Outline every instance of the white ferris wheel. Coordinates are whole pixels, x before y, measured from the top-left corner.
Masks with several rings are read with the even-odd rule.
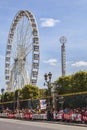
[[[5,63],[5,78],[8,92],[9,91],[13,91],[17,89],[25,87],[24,86],[24,85],[29,84],[36,85],[38,76],[39,64],[39,56],[40,58],[39,49],[39,42],[38,31],[36,21],[34,15],[30,12],[26,10],[24,11],[22,10],[18,12],[14,18],[14,19],[10,28],[6,50]]]

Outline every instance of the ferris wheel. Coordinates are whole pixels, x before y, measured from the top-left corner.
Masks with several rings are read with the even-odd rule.
[[[23,88],[26,84],[29,84],[36,85],[38,76],[39,64],[40,53],[39,52],[39,42],[38,31],[35,17],[34,16],[32,13],[26,10],[24,11],[22,10],[18,12],[14,18],[14,19],[10,28],[6,50],[5,63],[5,79],[7,87],[7,90],[12,91],[16,90],[17,89]]]

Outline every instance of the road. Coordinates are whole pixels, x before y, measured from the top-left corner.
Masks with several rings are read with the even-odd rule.
[[[21,120],[7,119],[1,119],[0,117],[0,130],[87,130],[87,127],[75,126],[65,125],[53,123],[49,123],[39,122],[25,121]]]

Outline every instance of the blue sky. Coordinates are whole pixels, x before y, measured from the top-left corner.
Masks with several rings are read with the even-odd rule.
[[[5,62],[4,58],[5,58],[6,47],[8,36],[8,35],[12,21],[14,17],[19,10],[28,10],[32,12],[35,16],[37,21],[39,31],[40,43],[40,64],[38,81],[37,85],[40,87],[43,87],[44,80],[44,76],[43,75],[47,72],[52,72],[53,76],[52,77],[52,81],[56,80],[60,75],[61,77],[61,45],[59,41],[60,36],[64,36],[67,38],[66,49],[66,62],[67,60],[66,69],[66,75],[69,75],[76,72],[80,70],[87,70],[87,50],[86,52],[87,46],[87,0],[2,0],[4,1],[0,1],[0,88],[4,87],[5,89],[4,70],[4,66]]]

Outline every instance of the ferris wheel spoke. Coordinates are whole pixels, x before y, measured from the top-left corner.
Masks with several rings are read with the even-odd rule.
[[[22,74],[25,82],[26,81],[25,85],[26,83],[27,85],[30,81],[29,77],[30,77],[29,73],[27,73],[27,69],[25,69],[27,68],[23,69]],[[26,79],[26,80],[25,81],[25,79]]]
[[[27,31],[29,30],[25,28],[27,28],[26,25],[27,27],[29,23],[28,19],[26,22],[25,17],[23,17],[21,25],[20,33],[20,37],[21,45],[23,45],[24,37],[25,37],[27,33],[26,34],[26,29]]]
[[[32,33],[28,33],[26,29],[26,32],[23,40],[23,44],[26,49],[27,47],[30,43],[32,39]]]
[[[24,27],[24,30],[22,29],[22,32],[20,31],[20,28],[17,28],[17,36],[16,36],[17,38],[16,38],[17,39],[16,41],[17,41],[17,45],[24,45],[24,46],[27,46],[27,44],[29,44],[30,39],[31,41],[32,33],[30,33],[31,32],[31,29],[29,28],[29,24],[27,24],[27,27],[26,26],[24,27],[24,25],[22,25],[23,27],[22,28]],[[25,33],[23,33],[23,31],[25,31]],[[26,27],[26,28],[25,27]]]
[[[30,38],[31,34],[30,35],[31,29],[29,24],[28,22],[25,30],[25,32],[22,43],[23,46],[25,42],[24,42],[27,38],[28,36],[28,40]]]
[[[25,47],[26,49],[29,44],[30,44],[32,37],[32,33],[28,36],[26,35],[23,40],[23,44]]]
[[[23,34],[22,33],[22,29],[20,29],[20,25],[21,27],[20,23],[19,26],[17,28],[17,40],[16,38],[17,42],[17,45],[20,45],[22,40]]]
[[[25,53],[24,58],[31,52],[33,48],[32,47],[32,43],[28,45],[26,49],[25,47]]]
[[[26,61],[26,69],[30,71],[28,71],[29,76],[30,76],[31,70],[30,69],[32,65],[30,62]]]

